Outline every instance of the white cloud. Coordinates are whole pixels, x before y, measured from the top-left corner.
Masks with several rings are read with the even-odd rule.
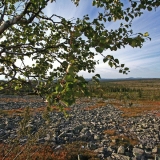
[[[159,77],[160,79],[160,66],[159,64],[160,58],[160,9],[159,7],[156,12],[154,11],[151,12],[145,11],[143,15],[140,17],[133,20],[133,24],[132,28],[135,34],[136,33],[142,32],[141,33],[149,32],[150,36],[152,39],[151,41],[147,41],[141,49],[137,48],[132,49],[134,48],[127,46],[124,50],[123,48],[115,52],[105,51],[104,53],[105,55],[110,54],[119,59],[121,64],[122,63],[126,64],[126,66],[130,68],[131,72],[129,75],[118,74],[118,70],[117,70],[110,68],[106,63],[105,65],[102,61],[102,57],[100,56],[96,56],[96,59],[100,59],[100,64],[96,66],[96,73],[101,73],[102,77],[105,78],[109,78],[142,77]],[[69,0],[57,0],[54,4],[49,4],[47,8],[45,9],[45,13],[48,15],[56,14],[64,17],[68,19],[79,17],[82,18],[84,14],[89,14],[91,18],[95,17],[98,13],[97,9],[91,5],[92,1],[93,0],[81,0],[79,6],[77,7]],[[119,25],[119,21],[118,23],[112,23],[106,22],[105,26],[110,30],[111,29],[115,29],[120,26]],[[82,71],[78,74],[85,76],[83,77],[91,77],[95,74],[90,74],[86,72]],[[128,5],[128,1],[124,0],[124,2],[126,6]]]

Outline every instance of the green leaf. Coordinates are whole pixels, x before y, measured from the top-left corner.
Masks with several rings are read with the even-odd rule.
[[[125,67],[124,70],[127,71],[130,69],[127,67]]]
[[[78,76],[77,79],[82,82],[86,82],[85,81],[84,77],[80,76]]]
[[[96,4],[95,0],[94,2],[93,0],[92,5],[95,6]]]
[[[66,75],[65,78],[65,80],[69,82],[73,82],[74,78],[72,75]]]
[[[0,86],[0,90],[3,90],[5,88],[1,87]]]
[[[112,68],[113,67],[113,63],[110,61],[109,60],[108,65]]]
[[[114,59],[114,61],[118,64],[119,64],[119,60],[118,59]]]
[[[93,76],[92,79],[93,82],[96,82],[97,85],[99,82],[99,78],[98,78],[95,76]]]
[[[152,7],[148,6],[147,9],[148,11],[152,11]]]
[[[14,86],[16,87],[13,89],[18,90],[21,88],[19,86]]]
[[[127,21],[129,21],[129,17],[126,16],[125,19],[125,21],[129,22]]]
[[[103,60],[104,63],[108,61],[108,58],[106,56]]]
[[[106,19],[106,18],[103,18],[104,22],[108,21]]]
[[[100,79],[101,79],[100,74],[96,74],[95,76],[99,78]]]
[[[132,41],[131,44],[132,47],[136,47],[136,41]]]
[[[103,49],[99,47],[96,47],[96,51],[100,53],[104,52],[103,51]]]
[[[133,1],[132,6],[134,9],[137,5],[137,3],[135,2],[134,3]]]
[[[63,87],[59,84],[58,84],[55,89],[57,93],[61,92],[63,89]]]
[[[125,65],[123,64],[121,64],[122,69]]]
[[[111,22],[112,18],[110,17],[108,17],[108,21]]]
[[[147,33],[146,31],[143,35],[144,37],[148,37],[149,35],[148,31]]]

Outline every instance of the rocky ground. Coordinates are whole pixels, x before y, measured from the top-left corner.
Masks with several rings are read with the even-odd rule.
[[[75,104],[71,106],[69,110],[65,111],[68,113],[68,118],[65,118],[64,113],[55,111],[49,113],[48,120],[44,119],[41,113],[35,112],[27,122],[24,126],[29,129],[33,135],[37,133],[41,134],[37,137],[36,143],[50,143],[53,147],[55,149],[60,146],[67,143],[71,143],[77,141],[82,141],[87,142],[85,146],[79,146],[85,148],[92,150],[97,153],[100,159],[105,159],[110,160],[114,159],[125,160],[160,160],[160,118],[148,113],[141,116],[128,118],[123,118],[121,115],[123,112],[117,109],[106,100],[93,99],[92,101],[86,101],[81,99]],[[1,113],[0,120],[0,143],[8,143],[12,139],[16,139],[20,130],[20,124],[23,124],[19,122],[23,119],[21,115],[16,114],[11,116],[5,115],[3,117]],[[1,112],[4,110],[8,110],[8,112],[12,109],[18,109],[25,108],[27,105],[31,108],[39,108],[46,105],[45,103],[40,100],[34,101],[32,99],[18,100],[13,102],[6,100],[6,95],[5,97],[1,95],[0,100],[0,108]],[[24,135],[19,138],[19,143],[23,144],[26,142],[28,137]],[[99,108],[90,107],[97,105],[101,103]],[[14,96],[7,96],[8,99],[12,98]]]

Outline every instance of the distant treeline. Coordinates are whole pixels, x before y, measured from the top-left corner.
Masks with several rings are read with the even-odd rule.
[[[35,94],[35,95],[37,94],[33,92],[33,88],[36,87],[36,81],[31,81],[28,83],[29,82],[25,83],[24,83],[23,87],[18,90],[15,90],[15,87],[12,82],[8,82],[3,80],[0,80],[0,85],[1,89],[0,90],[0,94],[13,95],[11,94],[16,95],[21,95],[26,94],[24,95],[29,94]],[[18,85],[18,82],[17,83]]]

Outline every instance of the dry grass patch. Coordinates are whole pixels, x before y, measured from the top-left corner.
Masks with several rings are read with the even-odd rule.
[[[120,101],[116,100],[112,102],[109,103],[112,105],[117,108],[118,107],[124,106],[122,105],[124,104]]]
[[[97,154],[93,151],[88,149],[87,147],[87,143],[86,142],[76,141],[78,142],[74,142],[70,144],[67,144],[64,146],[67,154],[66,159],[67,160],[76,160],[78,159],[78,155],[80,155],[82,159],[93,160],[99,160],[99,158],[97,158]]]
[[[106,106],[108,104],[106,102],[100,101],[98,102],[94,105],[86,107],[87,108],[83,109],[87,111],[95,109]]]
[[[16,157],[17,160],[27,159],[30,160],[77,160],[79,155],[84,158],[82,159],[93,160],[99,160],[99,158],[97,158],[97,154],[93,151],[90,150],[86,148],[86,144],[88,143],[82,142],[73,142],[75,143],[67,144],[66,144],[56,149],[53,149],[51,146],[47,145],[28,145],[30,146],[25,145],[21,145],[11,146],[4,144],[0,144],[0,159],[11,160],[12,160]]]
[[[4,110],[0,110],[0,116],[5,116],[3,115],[12,116],[18,116],[18,115],[20,116],[24,114],[26,108],[21,108],[17,109]],[[30,113],[31,115],[35,115],[37,113],[42,113],[46,110],[46,106],[41,106],[43,107],[33,108],[29,108]],[[58,107],[54,106],[51,106],[50,108],[52,112],[61,112],[61,111]],[[67,107],[63,109],[65,110],[63,111],[69,111],[72,109],[68,107]]]
[[[21,102],[43,102],[42,98],[36,97],[19,97],[15,98],[17,97],[13,97],[11,98],[0,98],[0,102],[6,102],[4,103],[13,102],[18,102],[16,103]]]
[[[155,113],[156,118],[157,117],[160,117],[160,110],[159,113]]]
[[[153,113],[153,115],[156,111],[160,111],[160,106],[152,104],[153,105],[148,105],[148,102],[146,105],[144,104],[137,107],[133,107],[127,108],[129,107],[124,107],[118,108],[122,111],[123,111],[122,117],[134,117],[143,115],[149,113]]]
[[[160,116],[160,101],[151,101],[145,100],[147,101],[143,100],[144,101],[140,100],[142,101],[137,101],[134,103],[133,101],[133,106],[131,107],[124,107],[122,103],[123,102],[117,101],[109,103],[111,104],[116,108],[122,111],[123,112],[122,117],[128,118],[131,117],[135,117],[143,115],[149,113],[155,114],[156,116]]]
[[[146,100],[142,100],[137,102],[140,104],[146,105],[159,106],[159,110],[160,108],[160,101],[152,101]]]
[[[0,159],[9,160],[13,160],[14,158],[18,160],[28,159],[29,160],[54,160],[52,159],[61,160],[66,160],[66,157],[67,153],[63,150],[59,150],[58,152],[54,152],[51,146],[47,145],[33,145],[35,146],[29,145],[14,145],[10,146],[5,144],[0,144]]]
[[[107,135],[112,136],[116,134],[116,130],[112,129],[108,130],[104,130],[103,133],[105,134],[109,134]]]
[[[112,141],[111,145],[114,146],[114,145],[118,146],[122,145],[123,146],[127,146],[131,145],[134,146],[138,144],[139,142],[137,138],[134,138],[134,139],[127,136],[121,135],[115,135],[117,136],[112,136],[110,137]]]

